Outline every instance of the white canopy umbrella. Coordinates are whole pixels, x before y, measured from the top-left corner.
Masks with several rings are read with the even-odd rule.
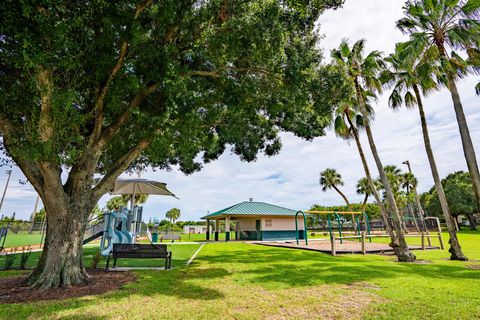
[[[159,195],[172,196],[178,199],[171,191],[167,189],[166,184],[161,182],[145,179],[139,178],[135,179],[116,179],[114,190],[110,194],[117,195],[131,195],[131,211],[133,215],[134,209],[135,199],[135,195],[138,194]],[[137,217],[134,217],[135,222],[133,225],[133,234],[134,242],[136,235],[136,223]]]

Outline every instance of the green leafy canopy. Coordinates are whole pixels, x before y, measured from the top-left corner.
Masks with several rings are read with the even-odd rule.
[[[271,156],[282,147],[277,132],[285,130],[307,139],[322,135],[330,120],[328,94],[329,74],[321,69],[321,53],[317,48],[319,36],[314,31],[314,23],[323,10],[341,5],[341,0],[308,1],[124,1],[105,1],[31,2],[3,1],[0,7],[2,19],[0,23],[1,51],[0,104],[1,130],[8,153],[16,161],[23,159],[53,163],[61,166],[74,167],[89,148],[98,147],[91,141],[104,139],[96,172],[107,173],[143,142],[146,146],[129,168],[141,169],[147,166],[162,168],[177,164],[187,173],[200,169],[200,159],[206,162],[216,159],[230,144],[233,152],[249,162],[255,159],[259,150]]]

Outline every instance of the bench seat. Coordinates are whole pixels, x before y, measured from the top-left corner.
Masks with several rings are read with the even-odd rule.
[[[113,248],[111,254],[112,258],[114,259],[114,263],[113,267],[116,267],[116,263],[118,258],[146,258],[151,259],[156,258],[165,259],[165,269],[171,269],[171,263],[172,255],[171,251],[168,251],[167,245],[141,244],[113,244]],[[108,269],[109,267],[110,254],[107,258],[106,269]]]

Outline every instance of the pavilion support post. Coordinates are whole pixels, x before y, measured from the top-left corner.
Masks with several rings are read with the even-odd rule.
[[[206,240],[209,241],[210,239],[210,220],[207,220],[206,227],[207,225],[206,232]]]
[[[226,217],[225,220],[225,242],[230,241],[230,217]]]
[[[215,221],[215,229],[214,240],[217,241],[218,241],[219,237],[219,234],[220,222],[217,218]]]

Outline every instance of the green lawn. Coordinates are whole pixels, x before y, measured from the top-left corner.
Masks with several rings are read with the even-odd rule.
[[[171,252],[172,250],[172,266],[176,268],[179,267],[184,267],[189,259],[200,246],[199,244],[175,244],[173,245],[168,245]],[[118,259],[117,266],[122,267],[126,266],[137,267],[164,267],[164,259]],[[90,267],[92,264],[94,255],[98,252],[98,247],[89,247],[84,248],[84,260],[85,266]],[[33,252],[29,260],[28,266],[34,267],[40,255],[40,252]],[[103,257],[98,266],[104,269],[106,260]],[[0,268],[3,268],[4,262],[4,258],[0,256]],[[19,262],[19,257],[18,257],[13,267],[17,267]],[[0,271],[0,274],[9,272]],[[112,260],[110,265],[111,267],[113,262]]]
[[[39,232],[35,232],[31,234],[27,232],[20,232],[16,234],[9,232],[7,235],[5,242],[5,248],[12,247],[16,247],[32,245],[36,245],[40,243],[41,239],[41,233]]]
[[[40,302],[28,304],[0,305],[0,319],[223,319],[444,319],[480,319],[480,270],[470,269],[465,266],[480,265],[480,233],[462,232],[459,237],[465,252],[473,261],[465,263],[448,261],[448,251],[415,251],[421,263],[412,264],[396,263],[393,256],[363,255],[343,255],[335,257],[315,252],[261,246],[239,243],[218,243],[205,245],[190,267],[179,267],[169,271],[137,271],[139,281],[118,291],[102,295],[55,302]],[[193,251],[182,245],[173,245],[172,250],[189,251],[177,255],[183,263]],[[88,259],[88,253],[93,254],[93,248],[85,251]]]

